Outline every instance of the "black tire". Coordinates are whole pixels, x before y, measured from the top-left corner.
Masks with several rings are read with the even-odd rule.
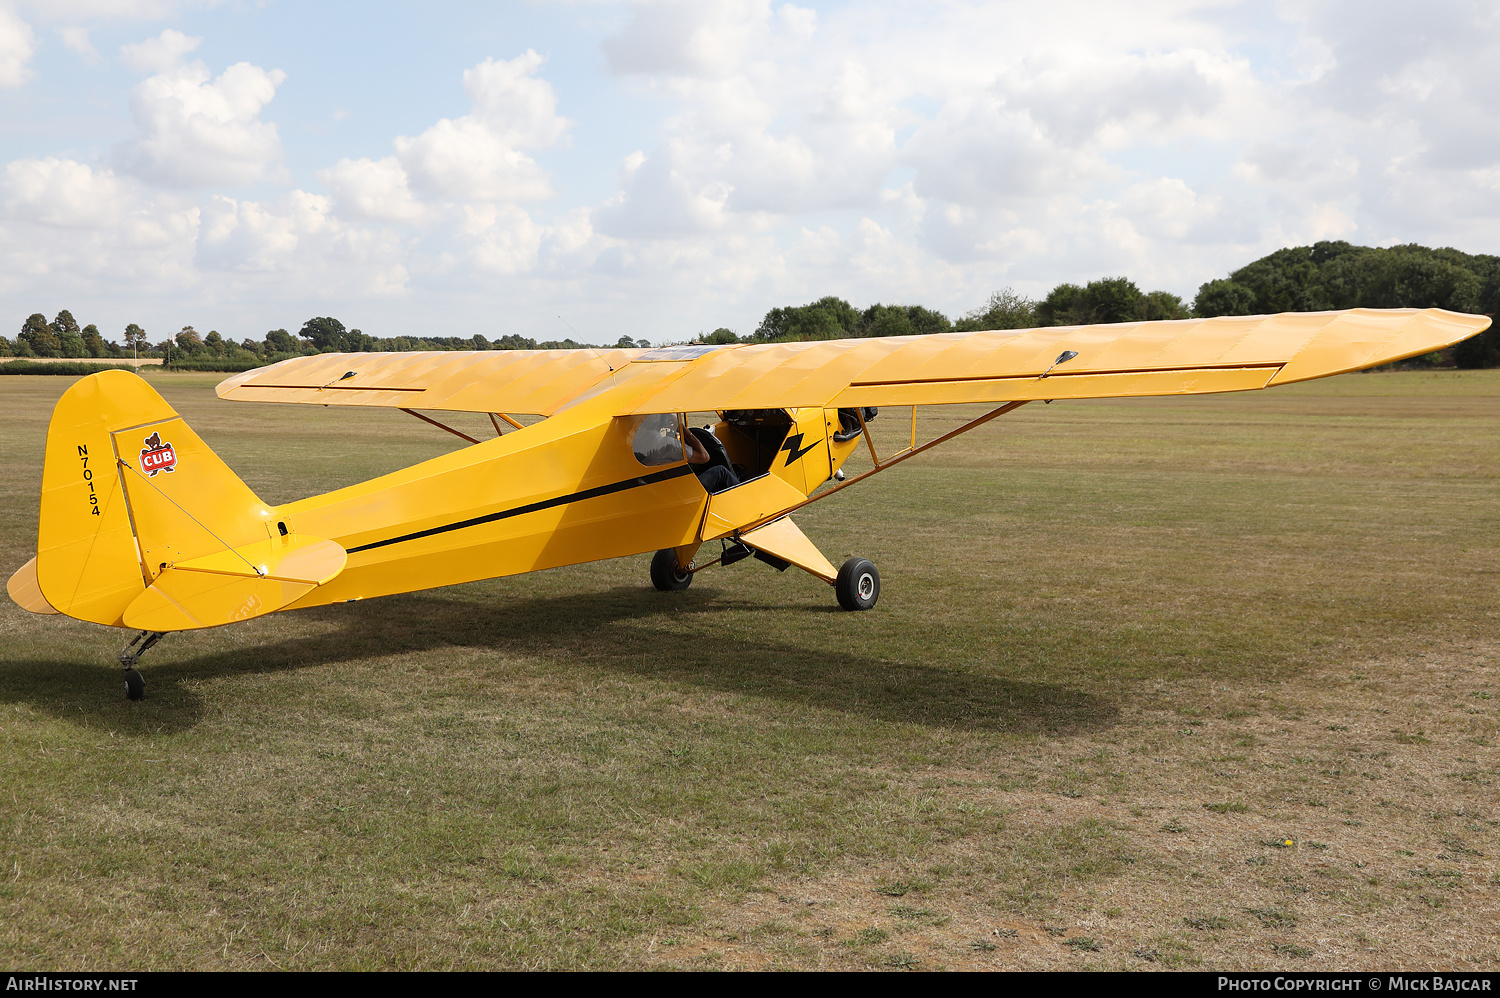
[[[650,569],[651,581],[656,589],[664,592],[686,590],[691,583],[694,575],[690,572],[683,572],[678,566],[675,549],[664,549],[657,552],[652,561]]]
[[[143,700],[145,686],[143,678],[139,672],[133,668],[124,669],[124,678],[127,698],[134,701]]]
[[[869,610],[875,606],[880,593],[880,578],[876,565],[867,559],[855,557],[848,560],[840,568],[835,584],[838,601],[845,610],[852,611]]]

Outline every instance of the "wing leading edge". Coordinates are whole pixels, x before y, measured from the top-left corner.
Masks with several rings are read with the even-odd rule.
[[[1489,327],[1490,318],[1435,309],[1356,310],[1064,327],[665,350],[582,350],[326,354],[294,359],[229,378],[217,387],[222,399],[552,415],[630,364],[636,386],[648,372],[634,366],[658,363],[659,383],[632,395],[619,414],[820,406],[923,405],[1020,400],[1180,394],[1251,390],[1352,371],[1444,349]],[[1058,363],[1064,351],[1076,355]]]

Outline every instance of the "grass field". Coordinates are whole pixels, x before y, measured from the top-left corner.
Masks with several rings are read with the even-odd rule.
[[[1031,405],[797,516],[834,563],[856,553],[878,562],[885,588],[874,612],[841,613],[826,585],[752,561],[706,571],[681,595],[651,590],[643,557],[267,618],[234,627],[170,636],[142,662],[149,698],[127,703],[117,671],[121,632],[0,607],[0,965],[24,969],[575,968],[1500,968],[1500,683],[1500,371],[1356,375],[1245,396]],[[214,374],[149,378],[263,498],[280,502],[410,464],[459,442],[401,414],[215,401]],[[67,379],[15,377],[0,382],[0,566],[11,572],[33,553],[44,428]],[[905,413],[889,410],[874,425],[882,449],[905,437]],[[924,436],[958,420],[924,416]]]

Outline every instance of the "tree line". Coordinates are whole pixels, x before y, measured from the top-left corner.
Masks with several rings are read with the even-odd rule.
[[[1342,240],[1324,242],[1278,250],[1201,286],[1191,304],[1164,290],[1144,292],[1128,277],[1108,277],[1082,284],[1060,283],[1041,299],[1030,299],[1006,288],[992,294],[985,303],[954,320],[922,305],[875,304],[861,310],[832,295],[804,305],[771,308],[753,331],[743,336],[724,326],[694,338],[692,342],[715,344],[780,342],[1050,326],[1352,308],[1439,307],[1461,312],[1500,313],[1500,257],[1410,244],[1387,248],[1359,247]],[[160,357],[185,366],[239,365],[246,367],[313,353],[446,350],[570,349],[588,346],[569,339],[540,342],[514,334],[488,340],[484,335],[374,338],[331,317],[311,317],[295,335],[281,328],[236,343],[212,330],[203,336],[190,326],[153,345],[139,324],[126,325],[121,344],[105,338],[94,324],[81,327],[65,309],[50,324],[40,312],[29,316],[14,342],[0,335],[0,356],[94,358]],[[1500,331],[1493,328],[1430,360],[1470,368],[1500,366]],[[650,341],[621,336],[615,347],[651,347]]]
[[[152,343],[143,327],[131,322],[123,330],[122,343],[105,338],[94,323],[80,328],[70,311],[64,309],[49,323],[43,313],[34,313],[24,322],[15,341],[0,335],[0,357],[129,359],[134,356],[161,359],[176,364],[210,368],[223,363],[253,366],[298,356],[330,352],[372,352],[543,349],[572,349],[590,346],[570,340],[540,342],[528,337],[509,335],[491,340],[480,334],[464,337],[373,337],[356,328],[350,330],[333,317],[315,317],[306,321],[295,336],[284,329],[269,330],[261,340],[246,338],[237,343],[214,330],[202,335],[189,324],[167,339]],[[622,338],[620,346],[650,346],[649,342]]]

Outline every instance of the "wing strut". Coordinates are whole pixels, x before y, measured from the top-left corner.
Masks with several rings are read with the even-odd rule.
[[[891,467],[911,457],[1014,410],[1025,404],[1028,400],[1017,400],[1005,404],[944,434],[918,446],[915,442],[914,428],[915,414],[913,414],[913,444],[882,462],[877,457],[861,412],[859,414],[861,427],[875,462],[875,467],[814,495],[801,502],[742,527],[738,533],[742,535],[764,524],[787,515]]]
[[[447,431],[473,444],[479,443],[480,441],[466,434],[437,420],[431,418],[413,410],[404,407],[400,410]]]

